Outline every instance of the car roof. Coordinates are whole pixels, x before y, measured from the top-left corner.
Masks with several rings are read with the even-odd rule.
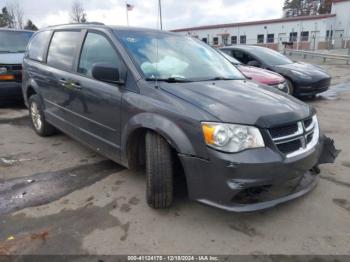
[[[253,45],[234,45],[232,46],[226,46],[219,49],[237,49],[246,50],[263,49],[268,49],[265,47]]]
[[[123,26],[107,25],[97,22],[89,22],[87,23],[76,23],[57,25],[51,26],[44,28],[43,28],[39,31],[51,29],[52,30],[73,29],[107,29],[117,31],[132,31],[136,32],[155,33],[163,34],[176,35],[181,35],[178,33],[154,29],[138,27]]]
[[[0,31],[5,31],[20,32],[30,32],[34,33],[36,31],[30,30],[17,29],[11,28],[0,28]]]

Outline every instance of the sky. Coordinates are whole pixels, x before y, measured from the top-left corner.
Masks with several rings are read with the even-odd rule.
[[[284,0],[162,0],[163,29],[169,30],[179,28],[213,24],[252,21],[264,19],[280,18],[282,15],[282,8]],[[30,18],[37,26],[42,27],[70,22],[69,13],[72,3],[76,0],[0,0],[0,7],[4,6],[6,2],[17,1],[21,4],[25,14],[25,19]],[[88,21],[96,21],[111,25],[126,25],[126,15],[125,0],[80,0],[84,7],[87,14]],[[159,28],[159,21],[157,20],[158,0],[128,0],[129,4],[134,5],[134,9],[129,12],[129,22],[130,26],[138,26],[152,28]]]

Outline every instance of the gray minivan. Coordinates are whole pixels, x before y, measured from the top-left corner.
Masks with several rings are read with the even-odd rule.
[[[320,162],[324,140],[320,132],[315,110],[308,105],[271,87],[263,86],[248,80],[233,66],[214,49],[195,39],[169,32],[138,28],[105,26],[100,24],[77,24],[57,26],[43,29],[33,36],[24,59],[23,94],[28,107],[34,129],[41,137],[53,134],[56,128],[78,140],[107,157],[128,168],[145,167],[147,186],[146,200],[152,208],[165,208],[172,204],[175,178],[182,169],[185,174],[190,199],[231,211],[250,211],[268,208],[303,195],[313,189],[317,182],[317,173],[312,171]],[[175,169],[177,162],[182,168]]]

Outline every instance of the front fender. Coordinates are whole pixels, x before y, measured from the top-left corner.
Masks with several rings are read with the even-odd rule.
[[[144,113],[146,112],[135,115],[131,118],[125,126],[122,131],[122,145],[123,153],[126,154],[128,139],[132,133],[136,130],[140,128],[144,128],[152,130],[158,133],[165,138],[172,147],[179,153],[189,155],[195,155],[195,151],[190,140],[180,127],[176,124],[168,119],[160,115],[152,113]]]

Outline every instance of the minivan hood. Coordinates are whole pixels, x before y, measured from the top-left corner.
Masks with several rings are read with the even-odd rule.
[[[22,64],[23,58],[24,57],[24,53],[0,53],[0,64]]]
[[[251,81],[241,80],[227,80],[225,81],[208,81],[184,83],[161,83],[161,89],[202,109],[223,122],[254,125],[264,128],[280,125],[287,123],[294,122],[307,117],[311,114],[310,107],[301,101],[274,89],[274,88],[257,84]]]

